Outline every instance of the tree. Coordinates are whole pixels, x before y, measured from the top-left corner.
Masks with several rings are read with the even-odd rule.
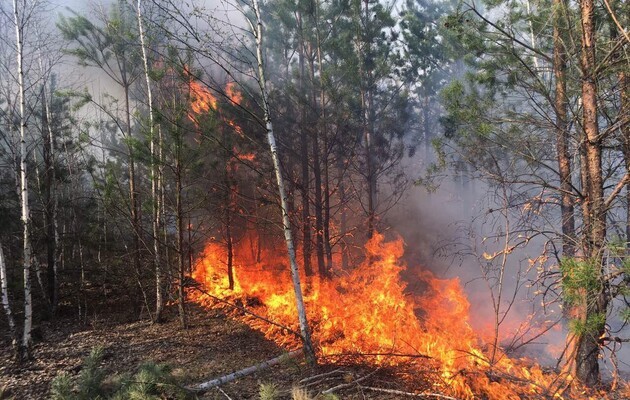
[[[253,0],[252,4],[254,9],[255,17],[254,21],[249,20],[251,29],[255,39],[256,49],[256,56],[258,76],[258,83],[260,91],[268,142],[274,167],[280,198],[283,227],[287,248],[291,271],[302,338],[304,345],[304,349],[306,356],[310,363],[315,364],[315,355],[310,335],[310,331],[306,317],[302,293],[298,267],[297,265],[292,231],[288,211],[288,203],[284,185],[284,180],[281,168],[276,144],[267,92],[263,53],[263,24],[258,0]]]
[[[84,16],[78,15],[68,18],[62,16],[57,25],[66,40],[76,46],[68,50],[68,53],[76,57],[82,66],[97,68],[102,71],[114,82],[122,88],[124,101],[123,121],[115,121],[121,133],[127,149],[128,161],[127,165],[128,169],[129,202],[128,206],[133,237],[133,249],[132,256],[135,272],[139,275],[141,267],[140,240],[142,235],[139,192],[136,176],[136,146],[132,131],[131,89],[141,70],[136,44],[137,32],[132,21],[133,12],[125,1],[120,0],[112,9],[111,14],[101,15],[101,26],[97,26]]]
[[[455,81],[442,94],[449,113],[443,120],[446,136],[455,142],[472,165],[494,185],[509,187],[513,194],[507,207],[514,211],[511,218],[518,220],[527,243],[537,237],[544,237],[552,243],[560,243],[564,252],[555,251],[556,264],[542,267],[546,287],[561,287],[565,304],[572,316],[570,341],[574,348],[567,356],[570,367],[584,384],[593,385],[599,381],[598,358],[606,331],[606,321],[610,314],[610,301],[619,291],[609,289],[615,286],[614,277],[623,272],[608,274],[610,259],[606,254],[612,239],[607,231],[607,220],[616,218],[617,198],[628,182],[628,171],[620,167],[619,147],[609,146],[616,133],[616,126],[626,118],[615,111],[611,101],[620,98],[610,81],[617,64],[608,61],[619,41],[606,39],[602,34],[604,27],[593,23],[595,8],[592,2],[582,1],[577,10],[562,2],[554,2],[554,7],[531,10],[528,4],[514,3],[494,20],[470,4],[450,20],[451,29],[468,49],[476,53],[467,85]],[[579,172],[580,183],[571,182],[571,170],[574,164]],[[572,205],[578,201],[581,207],[579,217],[574,219]],[[553,151],[545,146],[549,140],[556,142]],[[557,220],[562,230],[556,230],[552,222]],[[579,21],[579,27],[568,22]],[[582,39],[574,40],[578,33]]]
[[[4,252],[0,244],[0,295],[3,308],[6,314],[7,319],[9,327],[9,331],[12,338],[12,346],[14,347],[14,351],[17,351],[17,334],[16,325],[9,300],[8,287],[8,280]]]
[[[154,109],[149,64],[149,60],[147,54],[147,47],[143,25],[143,21],[141,0],[137,0],[137,14],[138,28],[147,93],[147,103],[149,111],[149,129],[150,151],[151,179],[152,223],[153,233],[153,257],[156,281],[155,280],[156,292],[156,307],[154,319],[157,322],[161,321],[164,304],[163,283],[162,272],[160,239],[162,226],[161,203],[162,179],[160,167],[163,144],[162,137],[157,135],[155,131],[155,124]]]
[[[14,23],[16,36],[17,80],[19,99],[19,136],[20,140],[19,155],[19,188],[21,207],[21,217],[23,228],[23,260],[24,298],[24,319],[20,352],[20,359],[25,360],[31,357],[33,313],[31,282],[32,253],[30,225],[31,221],[29,202],[27,167],[27,120],[26,99],[23,62],[24,64],[24,33],[28,22],[26,5],[24,2],[20,8],[17,0],[13,0]]]

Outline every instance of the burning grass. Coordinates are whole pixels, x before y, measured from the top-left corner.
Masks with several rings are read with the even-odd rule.
[[[427,270],[418,273],[416,278],[423,283],[424,290],[417,294],[406,292],[407,284],[399,276],[407,268],[401,261],[403,250],[403,240],[387,241],[378,233],[365,246],[365,261],[351,271],[336,271],[334,278],[329,280],[312,279],[305,286],[305,299],[308,317],[319,358],[332,363],[360,362],[383,367],[403,367],[405,378],[411,382],[418,378],[432,383],[429,390],[458,398],[516,399],[549,397],[558,398],[588,398],[587,394],[570,384],[571,378],[542,368],[530,359],[509,359],[500,349],[492,350],[469,325],[470,306],[459,279],[439,279]],[[218,298],[242,305],[264,319],[242,312],[235,313],[236,317],[264,333],[267,338],[289,350],[300,347],[299,339],[292,332],[298,331],[296,310],[289,273],[282,258],[265,249],[255,260],[255,252],[246,247],[252,240],[243,240],[235,251],[235,287],[229,290],[224,247],[216,243],[209,243],[197,262],[193,276],[202,288],[191,295],[196,301],[207,307],[216,307],[226,303],[216,302]]]

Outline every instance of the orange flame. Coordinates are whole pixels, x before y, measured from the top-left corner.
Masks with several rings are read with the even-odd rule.
[[[311,279],[305,294],[306,307],[313,337],[317,343],[319,356],[334,361],[352,355],[369,355],[371,362],[381,365],[413,364],[418,371],[434,370],[433,389],[446,394],[463,398],[513,399],[569,396],[566,388],[571,379],[547,371],[527,360],[511,360],[497,348],[493,362],[484,350],[485,345],[469,324],[470,305],[458,279],[439,279],[427,270],[419,273],[417,278],[425,286],[421,293],[414,295],[406,292],[406,284],[399,276],[406,267],[400,261],[403,251],[403,240],[388,242],[378,233],[365,246],[366,260],[353,271],[341,271],[331,280]],[[297,331],[297,315],[288,268],[282,258],[265,249],[261,249],[259,258],[252,244],[261,240],[254,237],[238,242],[235,251],[235,288],[229,291],[225,247],[215,242],[209,243],[197,261],[193,276],[210,296],[196,292],[190,295],[199,303],[211,307],[219,305],[212,296],[239,302],[253,308],[255,313]],[[299,346],[299,340],[281,329],[247,315],[239,315],[240,319],[264,333],[266,337],[283,346],[294,348]],[[574,394],[570,396],[584,399],[584,395]]]
[[[191,106],[192,112],[188,112],[189,119],[197,124],[197,115],[209,112],[208,111],[217,109],[217,100],[208,89],[208,88],[198,81],[192,74],[186,65],[184,68],[184,73],[188,80],[188,88],[191,99]]]
[[[229,82],[226,86],[225,92],[227,97],[236,105],[240,105],[243,97],[242,98],[242,93],[237,90],[234,82]]]

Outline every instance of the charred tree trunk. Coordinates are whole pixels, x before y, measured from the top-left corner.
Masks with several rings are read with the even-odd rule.
[[[301,334],[304,345],[304,350],[307,360],[311,364],[315,364],[316,360],[311,338],[305,310],[299,274],[299,270],[297,265],[292,231],[288,211],[288,200],[286,195],[278,151],[276,143],[267,91],[263,57],[263,32],[262,19],[258,0],[253,0],[252,4],[256,18],[251,27],[256,43],[256,50],[258,81],[261,97],[267,138],[274,167],[279,192],[283,227],[290,265],[295,295]]]
[[[232,223],[232,207],[234,200],[232,194],[233,185],[230,176],[230,150],[232,147],[225,129],[223,135],[223,142],[225,150],[225,158],[224,162],[225,166],[224,171],[225,171],[224,182],[225,190],[224,207],[225,241],[226,239],[227,260],[226,260],[229,289],[234,290],[233,252]]]
[[[325,249],[326,261],[326,268],[329,274],[331,274],[333,270],[333,258],[330,231],[330,223],[331,219],[330,208],[330,178],[328,160],[327,156],[323,163],[324,167],[324,201],[323,208],[324,212],[323,227],[323,237]],[[328,142],[325,130],[324,133],[324,148],[328,150]],[[328,151],[324,154],[328,155]],[[324,116],[324,122],[325,120],[325,114]]]
[[[318,268],[318,272],[321,277],[327,277],[328,273],[325,262],[324,255],[324,240],[322,191],[321,164],[319,154],[319,141],[317,137],[317,133],[315,130],[312,141],[313,151],[313,157],[314,187],[315,194],[314,198],[315,218],[316,244],[316,249]]]
[[[228,211],[226,230],[227,255],[227,268],[229,287],[230,290],[234,290],[235,286],[234,274],[233,265],[233,241],[231,231],[229,216],[230,211]]]

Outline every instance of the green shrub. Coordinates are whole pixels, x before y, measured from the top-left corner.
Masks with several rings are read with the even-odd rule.
[[[157,364],[150,362],[140,365],[136,374],[124,374],[116,377],[106,384],[106,375],[101,366],[103,355],[103,348],[95,348],[84,361],[80,375],[74,380],[67,374],[60,374],[53,380],[51,388],[51,400],[96,400],[100,399],[123,400],[158,400],[167,398],[177,400],[192,399],[196,397],[177,384],[177,380],[173,375],[170,367],[164,364]]]
[[[259,387],[259,394],[260,400],[276,400],[280,395],[280,390],[276,384],[272,383],[261,383]]]

